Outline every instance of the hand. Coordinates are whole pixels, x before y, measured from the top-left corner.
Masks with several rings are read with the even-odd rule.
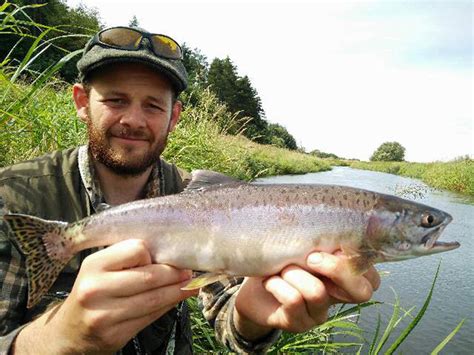
[[[152,264],[151,257],[143,240],[128,240],[113,245],[91,255],[85,259],[72,290],[65,302],[51,312],[44,324],[52,332],[51,337],[61,350],[68,353],[114,352],[121,348],[138,332],[173,308],[178,303],[188,297],[195,295],[198,291],[182,291],[183,284],[192,276],[190,271],[180,270],[164,264]]]
[[[236,327],[240,334],[249,340],[255,340],[265,335],[272,329],[276,328],[292,332],[303,332],[327,321],[329,306],[338,303],[360,303],[370,300],[374,291],[379,287],[380,277],[373,266],[363,275],[354,275],[345,262],[346,256],[323,253],[313,253],[308,257],[306,269],[292,265],[285,268],[280,274],[267,279],[259,278],[247,278],[242,285],[236,299],[234,314],[234,320]]]

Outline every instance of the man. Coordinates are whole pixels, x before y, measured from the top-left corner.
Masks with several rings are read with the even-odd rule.
[[[135,200],[181,192],[186,184],[187,174],[160,158],[168,136],[178,122],[182,106],[177,97],[187,84],[187,76],[182,61],[180,47],[171,38],[137,29],[119,27],[102,30],[89,42],[78,65],[81,81],[73,87],[73,96],[79,118],[87,124],[89,145],[54,153],[0,170],[0,194],[8,210],[56,220],[74,221],[95,213],[106,205],[116,205]],[[192,347],[188,314],[184,300],[197,292],[180,290],[191,275],[191,270],[181,270],[162,264],[153,264],[145,243],[130,236],[130,240],[117,243],[105,249],[83,252],[72,260],[48,294],[32,309],[26,309],[27,279],[23,257],[7,236],[9,231],[3,222],[0,229],[0,278],[1,282],[0,325],[0,352],[14,354],[115,353],[130,354],[191,353]],[[214,327],[218,338],[235,352],[265,352],[278,337],[281,329],[302,332],[326,321],[328,309],[332,304],[343,302],[362,302],[368,300],[379,283],[378,275],[373,267],[363,276],[353,276],[344,266],[344,257],[322,253],[314,253],[309,256],[306,270],[291,265],[271,278],[231,278],[224,283],[213,284],[200,291],[204,314]]]

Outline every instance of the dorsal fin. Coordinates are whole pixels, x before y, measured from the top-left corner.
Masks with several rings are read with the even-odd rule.
[[[217,172],[206,170],[195,170],[191,172],[192,178],[185,191],[194,191],[198,190],[202,191],[212,187],[212,188],[227,185],[237,185],[244,184],[245,182],[226,175]]]

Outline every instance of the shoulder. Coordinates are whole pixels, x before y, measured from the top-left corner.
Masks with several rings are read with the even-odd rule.
[[[0,185],[6,184],[10,180],[19,180],[24,179],[39,178],[47,176],[62,174],[66,174],[77,168],[77,161],[78,147],[61,151],[57,151],[26,161],[9,166],[0,168]]]
[[[191,179],[191,174],[185,170],[176,166],[176,165],[165,161],[164,159],[161,159],[161,168],[163,173],[163,177],[165,185],[165,193],[168,194],[178,193],[184,190],[187,185]]]
[[[20,211],[24,213],[33,213],[37,209],[32,206],[35,206],[50,203],[60,194],[76,185],[79,176],[77,160],[77,156],[78,148],[73,148],[62,151],[58,151],[27,161],[22,162],[6,167],[0,169],[0,195],[3,199],[7,208],[12,211]]]

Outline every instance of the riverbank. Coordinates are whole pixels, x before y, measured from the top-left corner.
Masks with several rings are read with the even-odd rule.
[[[439,240],[444,242],[457,241],[461,244],[460,248],[447,252],[405,261],[377,264],[376,268],[384,273],[380,289],[373,295],[373,300],[383,302],[378,306],[364,308],[356,324],[364,330],[364,339],[370,343],[366,343],[360,348],[345,349],[336,353],[353,353],[372,354],[371,341],[375,337],[381,337],[385,328],[391,321],[394,326],[393,333],[379,354],[383,354],[403,331],[423,306],[433,281],[437,268],[441,262],[439,275],[432,295],[431,302],[423,318],[395,353],[418,354],[429,354],[462,320],[466,319],[462,327],[440,353],[451,354],[467,354],[472,352],[474,324],[472,315],[467,311],[470,307],[474,286],[474,278],[471,271],[474,266],[474,261],[471,256],[474,243],[472,236],[474,206],[472,202],[464,202],[453,194],[448,192],[427,190],[417,201],[447,212],[453,216],[453,220],[442,234]],[[282,176],[260,179],[259,183],[293,183],[334,184],[361,188],[388,194],[393,194],[397,186],[417,185],[417,181],[405,177],[343,167],[334,167],[331,171],[314,174],[291,176]],[[396,306],[402,307],[399,311],[398,318],[404,318],[395,326],[397,317],[391,319]],[[410,316],[406,315],[405,310],[410,310]],[[347,341],[357,340],[350,336]],[[340,334],[334,340],[340,340]],[[339,334],[339,329],[333,330]]]
[[[461,160],[450,162],[417,163],[405,162],[359,162],[351,161],[348,166],[358,169],[377,171],[403,176],[419,179],[426,183],[426,184],[435,188],[448,190],[472,196],[474,196],[474,160]]]
[[[283,174],[297,174],[330,170],[330,164],[313,156],[268,145],[257,144],[240,135],[234,136],[226,134],[226,127],[231,127],[234,116],[208,91],[202,91],[194,95],[192,105],[187,103],[185,98],[181,121],[170,137],[164,157],[168,160],[187,170],[198,169],[208,169],[222,172],[244,180],[250,180],[258,177]],[[45,153],[86,143],[86,126],[77,118],[71,95],[71,86],[57,81],[53,81],[25,98],[24,93],[30,92],[31,86],[24,83],[10,83],[4,75],[0,75],[0,91],[4,95],[0,99],[0,167],[10,165],[16,162],[30,159]]]

